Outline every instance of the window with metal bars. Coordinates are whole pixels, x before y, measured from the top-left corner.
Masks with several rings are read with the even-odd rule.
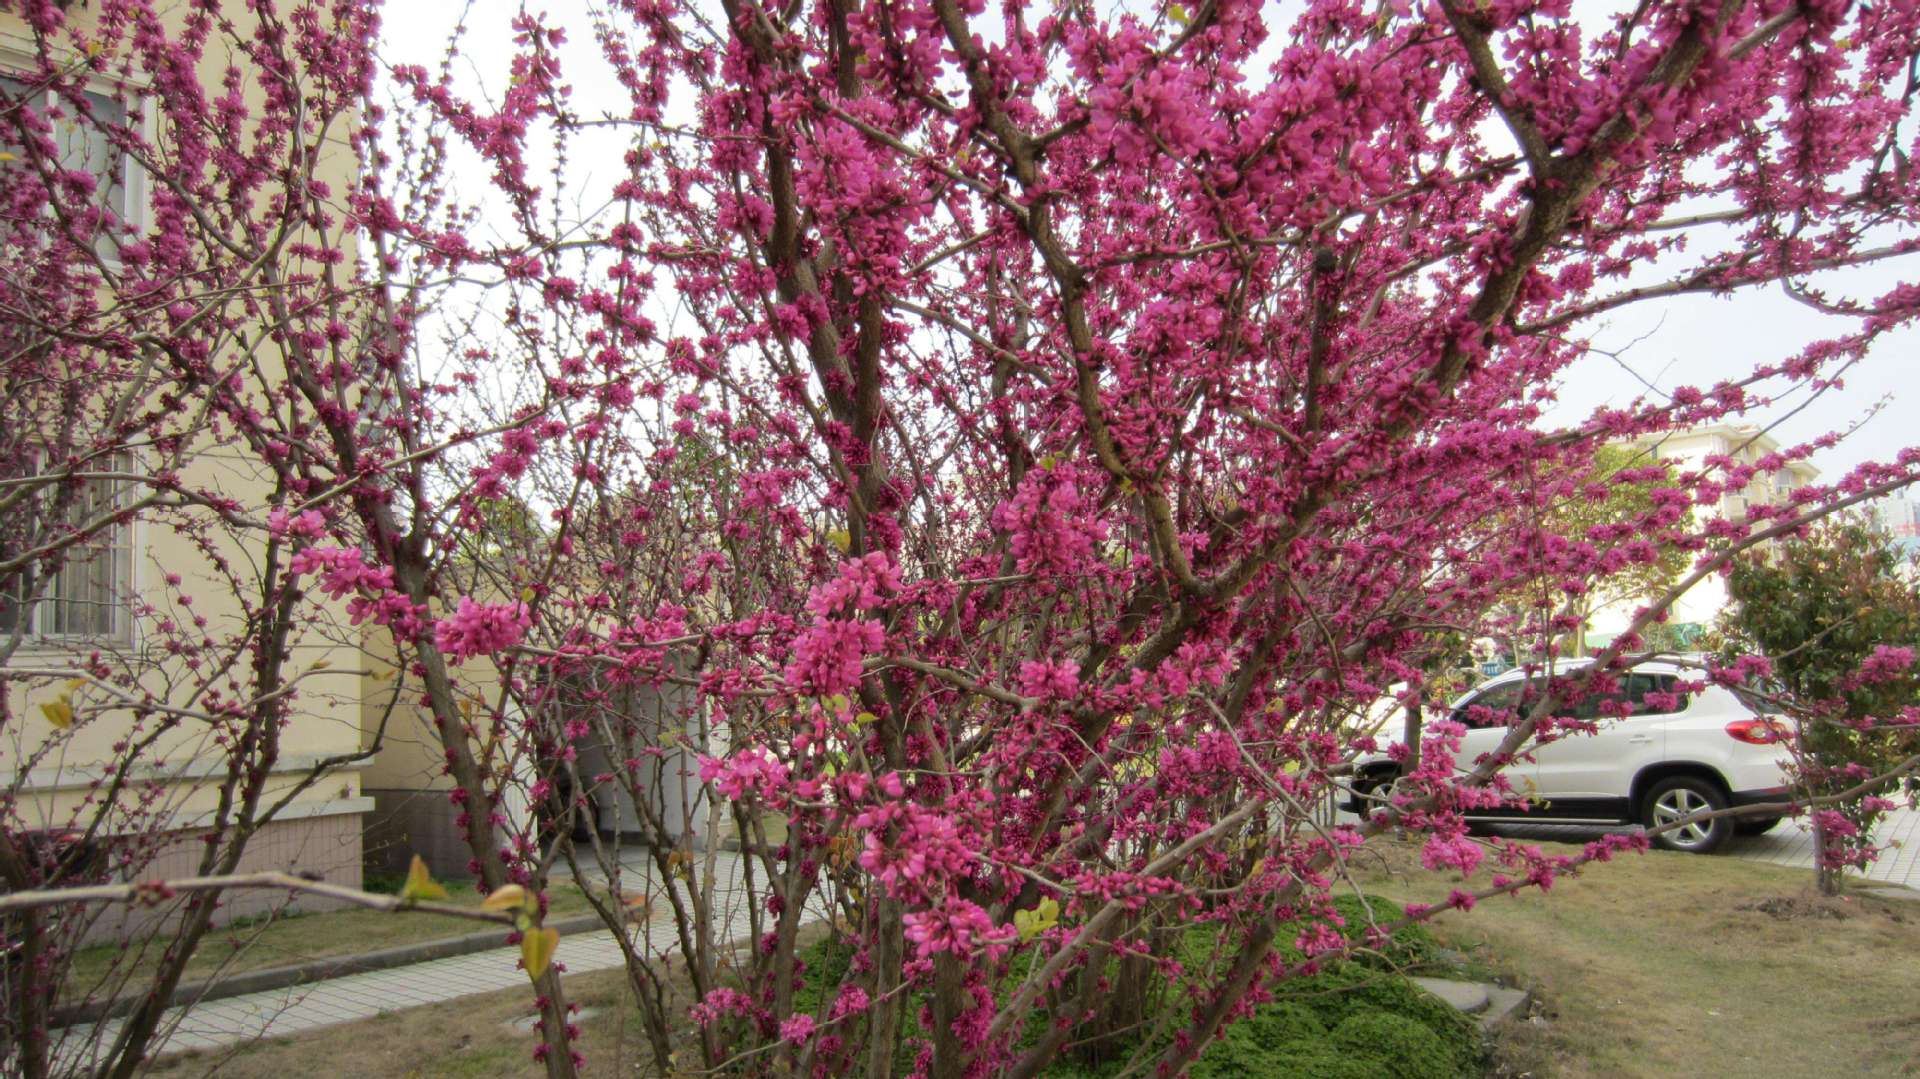
[[[124,641],[130,632],[129,602],[132,580],[132,525],[112,518],[124,506],[131,487],[121,475],[131,470],[125,455],[89,467],[73,478],[50,478],[0,521],[0,567],[40,548],[57,548],[44,557],[36,557],[0,578],[0,633],[11,636],[18,629],[29,642],[52,643],[89,640]],[[39,476],[37,454],[21,454],[22,460],[7,470],[15,480],[31,480]],[[81,538],[60,548],[62,538],[77,533]]]

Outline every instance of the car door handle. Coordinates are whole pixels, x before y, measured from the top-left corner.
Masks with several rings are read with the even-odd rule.
[[[1653,736],[1643,734],[1633,736],[1629,738],[1629,742],[1635,744],[1650,744],[1654,741]]]

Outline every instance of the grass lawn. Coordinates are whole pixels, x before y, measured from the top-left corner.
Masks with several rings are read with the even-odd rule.
[[[1654,852],[1592,867],[1579,878],[1557,882],[1551,891],[1486,902],[1473,912],[1447,912],[1434,921],[1435,936],[1541,998],[1541,1015],[1507,1024],[1497,1054],[1498,1074],[1563,1076],[1887,1076],[1920,1074],[1920,903],[1851,897],[1822,902],[1811,893],[1812,872],[1719,857]],[[1432,900],[1445,889],[1398,868],[1415,864],[1410,848],[1386,846],[1385,865],[1361,875],[1363,885],[1399,900]]]
[[[1626,857],[1555,885],[1553,893],[1492,901],[1467,914],[1447,913],[1433,927],[1445,943],[1467,954],[1469,969],[1496,971],[1534,991],[1541,1003],[1535,1016],[1509,1022],[1499,1033],[1495,1074],[1507,1076],[1858,1076],[1920,1074],[1920,904],[1854,898],[1824,903],[1809,896],[1810,872],[1723,858],[1657,853]],[[427,1077],[541,1075],[528,1056],[534,1037],[509,1026],[531,1012],[531,993],[513,989],[220,1052],[183,1054],[160,1063],[160,1074],[277,1078],[310,1072],[323,1060],[330,1074]],[[591,1075],[652,1074],[620,971],[570,978],[569,998],[600,1012],[581,1023]],[[1430,900],[1447,886],[1417,869],[1413,847],[1385,842],[1380,859],[1357,876],[1367,889],[1402,900]]]
[[[492,928],[482,923],[443,915],[402,914],[365,910],[255,918],[210,929],[186,970],[185,981],[287,965],[315,959],[351,955],[399,945],[471,934]],[[69,977],[72,985],[85,989],[101,985],[106,978],[117,982],[127,969],[142,975],[157,965],[165,940],[153,940],[143,949],[122,957],[119,944],[98,945],[76,952]],[[556,883],[550,888],[551,918],[591,912],[584,895],[571,883]],[[480,898],[471,883],[446,883],[450,902],[478,906]]]

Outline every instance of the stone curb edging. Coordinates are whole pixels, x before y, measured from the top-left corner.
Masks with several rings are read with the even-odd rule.
[[[1496,984],[1417,976],[1410,979],[1415,984],[1476,1021],[1483,1032],[1524,1007],[1531,998],[1525,990],[1504,987]]]
[[[402,945],[354,955],[329,957],[178,986],[169,998],[168,1007],[195,1005],[237,996],[387,969],[507,947],[503,942],[504,929]],[[51,1018],[51,1026],[62,1027],[126,1016],[144,999],[138,996],[126,996],[74,1005],[57,1010]],[[606,929],[606,923],[596,914],[581,914],[548,923],[563,935]]]

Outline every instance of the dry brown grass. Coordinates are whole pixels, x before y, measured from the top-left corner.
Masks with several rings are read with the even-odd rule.
[[[1551,892],[1490,901],[1470,913],[1449,912],[1434,922],[1441,939],[1534,991],[1544,1004],[1539,1015],[1508,1025],[1496,1060],[1503,1075],[1613,1076],[1888,1076],[1920,1074],[1920,904],[1859,897],[1824,900],[1810,894],[1811,872],[1724,858],[1654,852],[1592,867],[1576,879],[1558,882]],[[1362,876],[1369,887],[1405,900],[1435,900],[1433,883],[1397,869],[1411,860],[1404,847]]]

